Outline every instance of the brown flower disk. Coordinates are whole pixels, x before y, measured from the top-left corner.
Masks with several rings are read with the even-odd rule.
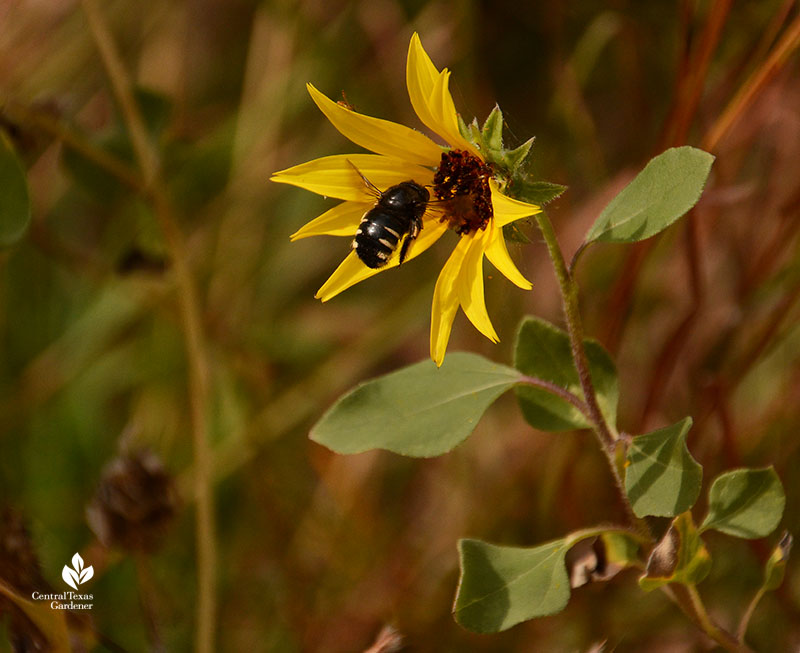
[[[452,150],[443,153],[438,169],[434,177],[434,195],[443,203],[445,215],[440,219],[460,235],[465,235],[486,227],[493,215],[489,182],[491,175],[491,168],[479,158],[463,150]]]

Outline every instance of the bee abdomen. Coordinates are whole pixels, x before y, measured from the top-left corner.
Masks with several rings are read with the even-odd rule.
[[[353,242],[353,246],[359,258],[370,268],[379,268],[386,265],[391,255],[395,251],[402,236],[408,232],[409,227],[408,220],[383,209],[376,207],[366,213],[357,232]]]

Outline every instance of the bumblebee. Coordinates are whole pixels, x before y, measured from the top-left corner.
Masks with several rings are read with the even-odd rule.
[[[411,180],[403,182],[381,191],[370,182],[356,169],[373,195],[377,197],[377,203],[363,215],[352,246],[360,260],[369,267],[375,269],[385,266],[392,254],[396,251],[401,240],[398,264],[402,264],[412,243],[418,236],[423,226],[422,217],[427,208],[430,197],[429,190]]]

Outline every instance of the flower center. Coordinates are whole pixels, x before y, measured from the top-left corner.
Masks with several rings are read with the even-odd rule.
[[[465,235],[486,227],[493,215],[489,182],[492,173],[490,167],[479,158],[465,151],[459,150],[443,152],[438,169],[434,177],[434,195],[444,206],[444,216],[439,220],[445,222],[460,235]]]

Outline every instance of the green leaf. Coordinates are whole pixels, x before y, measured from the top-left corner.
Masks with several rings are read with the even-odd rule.
[[[516,199],[541,206],[546,204],[559,196],[565,191],[567,187],[562,185],[544,181],[530,182],[520,180],[515,178],[508,186],[507,191],[510,196]]]
[[[670,149],[651,160],[643,170],[605,208],[584,239],[587,244],[594,241],[615,242],[634,242],[646,239],[664,230],[693,207],[699,199],[715,157],[708,153],[688,146]]]
[[[487,149],[491,151],[498,152],[502,151],[503,147],[502,139],[503,123],[503,115],[497,103],[487,118],[482,128],[481,133],[482,141]]]
[[[625,477],[625,489],[637,517],[653,516],[672,517],[688,510],[695,502],[700,492],[702,477],[702,467],[693,459],[686,445],[687,434],[692,424],[691,418],[687,418],[669,427],[634,437],[627,453],[627,463]]]
[[[702,581],[711,570],[711,558],[688,511],[674,519],[667,532],[651,552],[644,575],[639,580],[639,584],[646,592],[670,583],[680,583],[694,585]]]
[[[533,548],[508,547],[492,545],[478,540],[462,539],[459,543],[461,575],[454,608],[455,619],[462,626],[475,632],[486,633],[502,631],[528,619],[557,613],[566,606],[570,595],[570,585],[564,562],[566,553],[571,544],[566,538]]]
[[[733,536],[748,539],[763,538],[776,528],[782,516],[785,504],[785,495],[779,477],[771,466],[763,469],[746,469],[736,470],[722,474],[715,479],[709,493],[709,510],[700,530],[714,529]]]
[[[25,170],[18,158],[5,132],[0,130],[0,247],[6,248],[18,242],[26,232],[31,220],[31,207]]]
[[[765,591],[774,591],[782,584],[785,573],[786,564],[790,554],[793,541],[792,535],[785,531],[780,541],[773,551],[765,566],[765,570],[764,581],[762,586]]]
[[[546,321],[533,317],[528,317],[522,322],[516,342],[514,364],[523,374],[556,384],[583,399],[578,373],[573,364],[568,334]],[[515,389],[524,418],[535,428],[546,431],[561,431],[590,427],[589,423],[580,411],[570,403],[544,390],[524,385],[520,385]],[[591,373],[600,408],[609,424],[615,426],[619,390],[617,373],[613,362],[608,354],[598,342],[586,339],[584,343]]]
[[[311,430],[311,439],[339,453],[357,453],[374,449],[384,449],[407,456],[426,457],[441,455],[458,445],[471,434],[485,410],[504,392],[520,381],[520,374],[514,369],[493,363],[482,357],[466,353],[450,353],[440,369],[430,359],[362,384],[339,399]]]

